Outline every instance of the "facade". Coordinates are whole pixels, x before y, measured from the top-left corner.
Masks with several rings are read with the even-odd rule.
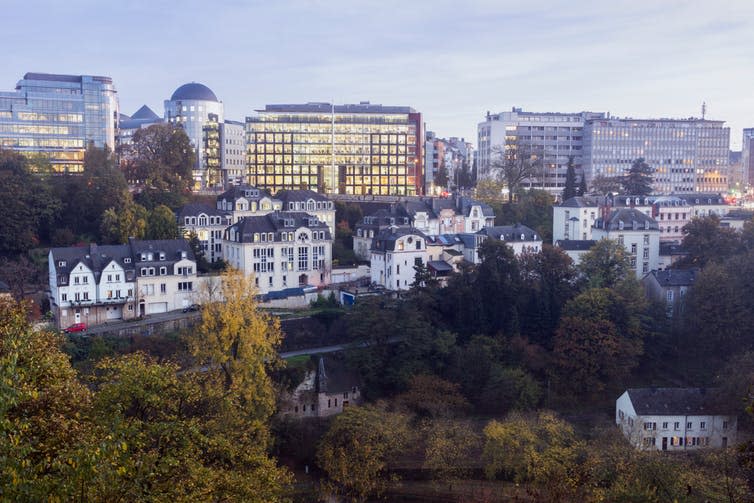
[[[359,259],[367,261],[371,260],[371,251],[373,239],[382,231],[391,227],[400,228],[411,228],[409,216],[399,216],[395,213],[385,209],[381,209],[371,215],[365,216],[355,225],[353,240],[353,248],[354,252]]]
[[[200,243],[206,259],[210,262],[215,262],[223,259],[222,246],[223,235],[226,228],[232,224],[232,217],[228,212],[222,211],[209,205],[200,203],[194,203],[183,206],[177,216],[178,223],[185,239],[189,239],[195,234]]]
[[[280,409],[282,415],[302,418],[311,417],[328,417],[339,413],[348,407],[361,404],[360,382],[356,374],[347,370],[342,362],[330,357],[320,356],[318,364],[316,369],[307,371],[304,379],[289,396],[284,396]]]
[[[754,128],[743,128],[742,149],[742,169],[744,172],[749,186],[754,185]]]
[[[283,207],[282,202],[278,199],[272,198],[268,192],[245,184],[237,186],[233,186],[217,197],[216,204],[216,208],[220,211],[228,213],[231,218],[231,223],[237,223],[242,217],[264,215],[273,211],[282,211]]]
[[[16,150],[26,155],[41,155],[50,160],[52,171],[56,173],[75,173],[83,171],[84,152],[90,142],[99,147],[115,148],[115,132],[119,114],[116,90],[110,77],[82,75],[64,75],[37,73],[28,73],[17,83],[15,91],[0,93],[0,148]]]
[[[373,239],[371,251],[371,283],[383,286],[389,290],[409,290],[415,278],[415,271],[414,266],[421,265],[426,265],[428,256],[427,251],[427,237],[420,231],[414,228],[398,228],[392,227],[382,231]]]
[[[437,137],[433,131],[427,131],[425,135],[425,194],[438,197],[446,189],[459,190],[459,175],[464,168],[471,172],[473,164],[474,152],[473,146],[463,138],[451,137],[446,139]],[[437,174],[444,167],[448,180],[444,185],[436,181]]]
[[[193,175],[195,189],[222,186],[222,178],[219,166],[220,152],[219,127],[224,121],[224,110],[223,105],[209,88],[199,83],[188,83],[177,88],[169,100],[164,100],[165,116],[165,121],[183,128],[195,150],[195,161]],[[217,130],[217,137],[214,136],[213,130]],[[211,152],[214,147],[218,152]],[[210,145],[206,146],[209,137]]]
[[[615,421],[623,434],[635,448],[645,450],[676,451],[695,450],[705,448],[724,448],[735,445],[737,436],[737,416],[716,404],[716,390],[700,388],[640,388],[627,390],[616,401],[616,412]]]
[[[590,251],[597,242],[594,240],[558,240],[553,244],[558,248],[559,248],[569,256],[575,265],[579,265],[584,254]]]
[[[157,240],[147,241],[130,239],[128,244],[101,246],[94,244],[84,247],[52,248],[49,253],[49,278],[51,307],[58,327],[65,328],[75,323],[85,323],[89,326],[117,320],[181,309],[195,302],[197,280],[194,256],[186,240]]]
[[[528,227],[520,224],[515,225],[487,227],[474,234],[465,234],[461,236],[464,241],[464,258],[469,262],[475,264],[481,263],[481,259],[479,255],[479,246],[487,239],[491,239],[503,241],[512,248],[515,255],[519,256],[525,253],[538,253],[542,248],[542,238],[535,231]]]
[[[636,277],[640,279],[646,274],[653,270],[657,270],[659,265],[659,249],[660,237],[659,226],[656,220],[635,208],[628,208],[616,209],[604,208],[605,215],[598,218],[592,231],[593,240],[607,239],[618,242],[623,245],[629,255],[631,268],[635,270]]]
[[[480,178],[497,177],[492,166],[502,153],[506,155],[514,151],[524,152],[535,156],[539,173],[527,181],[524,186],[546,190],[558,198],[565,187],[565,180],[568,163],[571,156],[578,174],[582,172],[582,164],[584,144],[584,125],[586,120],[604,118],[606,114],[589,112],[569,113],[543,112],[527,112],[515,107],[511,111],[492,114],[488,112],[484,122],[478,123],[478,138],[477,167]]]
[[[596,177],[615,177],[625,175],[636,158],[643,158],[654,170],[654,194],[686,194],[696,192],[722,192],[728,190],[728,180],[730,129],[724,126],[724,122],[693,118],[687,119],[641,119],[596,118],[585,121],[583,130],[584,170],[588,183]]]
[[[307,189],[324,193],[371,195],[403,195],[422,194],[424,187],[424,138],[421,114],[409,107],[380,105],[363,102],[357,105],[338,105],[323,103],[268,105],[246,119],[248,183],[276,192],[283,189]]]
[[[693,215],[693,210],[687,199],[675,196],[670,196],[666,197],[659,197],[653,200],[652,205],[652,217],[657,221],[660,231],[660,242],[670,241],[680,243],[683,239],[683,228],[690,222]]]
[[[553,206],[553,243],[561,242],[570,240],[577,241],[581,241],[592,240],[592,229],[600,213],[600,205],[596,198],[577,196],[564,201],[560,204]]]
[[[665,306],[667,317],[673,317],[683,313],[685,305],[685,297],[689,290],[694,284],[699,272],[699,269],[668,269],[660,271],[652,271],[642,279],[646,294],[648,298]]]
[[[220,162],[222,169],[222,181],[224,187],[243,184],[246,177],[246,148],[245,127],[242,122],[227,120],[220,125],[221,157]]]
[[[744,168],[742,156],[742,151],[735,151],[731,150],[729,154],[729,168],[728,181],[730,190],[734,191],[738,195],[744,193],[748,184],[748,172]]]
[[[242,218],[225,231],[222,248],[225,260],[244,274],[255,278],[255,283],[261,295],[293,288],[318,287],[329,283],[332,264],[332,236],[327,225],[315,216],[304,212],[276,211],[262,216],[250,216]]]
[[[324,195],[311,190],[280,190],[274,196],[280,200],[284,211],[292,211],[305,212],[315,216],[327,225],[331,233],[334,237],[335,223],[335,204]]]

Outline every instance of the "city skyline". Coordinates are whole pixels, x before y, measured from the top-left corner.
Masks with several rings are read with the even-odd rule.
[[[7,54],[2,87],[9,90],[27,71],[111,76],[117,89],[122,113],[131,114],[144,104],[162,115],[162,103],[179,85],[194,81],[208,85],[224,103],[228,119],[241,120],[266,104],[318,101],[353,103],[368,100],[373,103],[410,106],[423,113],[427,127],[442,136],[459,136],[476,144],[476,126],[488,111],[496,113],[515,106],[534,111],[603,111],[622,117],[651,118],[700,116],[702,101],[707,103],[707,118],[724,120],[731,129],[731,149],[741,149],[741,129],[754,125],[754,98],[749,91],[751,79],[754,6],[745,2],[726,2],[713,6],[697,2],[668,2],[658,6],[648,2],[581,2],[578,9],[561,1],[544,7],[481,1],[460,8],[451,2],[401,4],[397,2],[277,2],[272,4],[231,1],[206,4],[196,1],[184,2],[179,10],[169,3],[138,1],[97,10],[97,2],[80,0],[60,6],[48,1],[25,2],[13,1],[3,10],[6,21],[0,41],[15,49]],[[68,43],[58,43],[62,33]]]

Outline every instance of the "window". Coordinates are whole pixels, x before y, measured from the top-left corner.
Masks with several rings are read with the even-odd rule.
[[[728,429],[729,423],[728,421],[723,421],[722,426],[723,429],[726,430]]]
[[[644,235],[643,236],[643,241],[645,246],[649,246],[650,236],[646,234]]]
[[[298,247],[298,270],[309,270],[308,251],[308,247]]]
[[[191,282],[179,282],[178,285],[178,290],[181,291],[192,291],[193,287],[193,283]]]
[[[700,421],[700,428],[701,430],[705,430],[706,428],[706,422],[702,421],[701,423]]]
[[[674,422],[674,430],[678,431],[679,429],[680,431],[680,422]]]
[[[160,293],[162,294],[166,294],[167,292],[166,284],[165,283],[161,283],[160,286]]]
[[[66,300],[67,302],[67,293],[62,293],[61,298],[61,300],[65,302]]]
[[[681,437],[673,436],[675,437],[671,437],[671,439],[670,444],[673,446],[682,446],[683,444],[683,438]]]
[[[664,430],[668,429],[668,422],[663,422],[662,425],[662,429]]]
[[[656,445],[656,441],[655,437],[645,437],[643,440],[644,447],[649,447],[654,446]]]
[[[131,263],[131,258],[129,257],[127,257],[123,259],[124,263],[129,264]]]
[[[160,275],[167,275],[167,268],[165,266],[161,266],[159,272]]]
[[[656,430],[656,423],[654,422],[644,422],[643,426],[644,428],[644,430]]]
[[[80,283],[80,279],[77,275],[75,278],[74,276],[74,284],[78,285]]]
[[[638,244],[634,243],[632,244],[631,245],[631,254],[635,255],[637,252],[637,245]]]
[[[688,429],[692,429],[692,422],[687,422],[686,428]]]

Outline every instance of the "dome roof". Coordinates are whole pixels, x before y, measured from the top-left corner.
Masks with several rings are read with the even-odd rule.
[[[214,93],[206,85],[191,82],[183,85],[176,89],[172,95],[170,101],[183,100],[191,100],[212,101],[217,102],[219,101]]]

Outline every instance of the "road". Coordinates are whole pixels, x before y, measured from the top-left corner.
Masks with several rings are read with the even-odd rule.
[[[184,313],[181,310],[158,314],[153,314],[141,320],[125,321],[119,320],[92,327],[80,335],[96,335],[126,328],[130,328],[149,325],[154,323],[192,317],[196,318],[200,316],[200,312],[192,312]]]
[[[335,352],[358,347],[366,347],[367,343],[356,344],[352,343],[343,343],[341,344],[311,348],[307,348],[298,350],[279,353],[279,356],[284,359],[298,356],[314,354],[322,354]],[[396,336],[391,338],[387,341],[390,345],[401,341],[404,337]]]

